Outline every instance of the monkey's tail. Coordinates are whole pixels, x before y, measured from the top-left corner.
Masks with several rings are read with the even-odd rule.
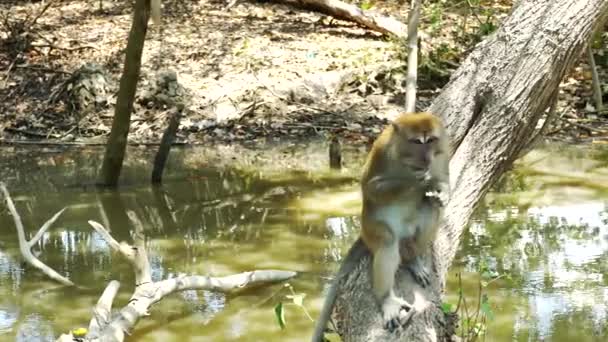
[[[342,277],[353,271],[357,265],[360,259],[364,257],[369,252],[362,239],[358,238],[350,248],[328,290],[325,301],[318,319],[316,323],[312,339],[312,342],[323,342],[324,334],[327,323],[330,319],[337,296],[338,285]]]

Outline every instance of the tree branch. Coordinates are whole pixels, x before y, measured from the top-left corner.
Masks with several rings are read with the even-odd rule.
[[[408,35],[407,39],[408,51],[406,91],[405,111],[409,113],[415,113],[417,77],[418,53],[418,30],[417,30],[419,19],[421,3],[421,0],[412,0],[409,14],[408,25]]]
[[[21,254],[26,262],[39,270],[50,278],[66,286],[74,286],[74,284],[67,278],[61,275],[53,269],[45,264],[33,255],[31,251],[32,246],[39,240],[42,235],[59,216],[66,209],[64,208],[57,213],[43,225],[33,239],[29,243],[25,237],[25,230],[20,216],[4,183],[0,181],[0,188],[6,200],[7,206],[13,218],[17,232],[20,250]]]
[[[441,116],[446,124],[454,152],[450,161],[451,198],[445,209],[446,215],[433,247],[433,280],[431,286],[422,288],[412,280],[409,272],[401,270],[396,274],[395,293],[414,304],[416,312],[405,329],[390,333],[383,327],[381,317],[369,291],[369,257],[365,259],[341,284],[336,305],[339,332],[345,341],[449,341],[456,330],[450,315],[445,315],[440,306],[448,270],[460,245],[461,238],[477,205],[492,185],[512,164],[534,133],[537,123],[551,103],[559,83],[584,51],[590,35],[608,16],[608,0],[522,0],[513,10],[510,17],[504,20],[501,27],[473,49],[432,104],[429,111]]]
[[[28,246],[30,250],[40,239],[43,235],[58,218],[66,209],[67,208],[63,208],[52,217],[46,222],[43,225],[36,234],[36,235],[29,241]]]
[[[338,0],[273,0],[277,2],[290,4],[303,8],[315,10],[332,16],[336,18],[357,23],[372,30],[385,34],[393,35],[399,38],[405,38],[407,34],[407,27],[400,21],[392,17],[383,15],[372,11],[364,10],[354,5]]]
[[[112,305],[114,299],[120,287],[120,281],[112,280],[107,286],[102,294],[93,310],[93,317],[90,322],[89,327],[89,333],[94,336],[98,336],[101,331],[101,328],[105,326],[110,322]]]
[[[591,46],[591,41],[587,46],[587,53],[588,57],[589,65],[591,69],[592,77],[593,97],[595,102],[596,110],[600,113],[603,109],[603,104],[601,84],[599,78],[599,76],[596,65],[595,60]]]
[[[130,245],[125,242],[117,242],[103,225],[91,220],[87,222],[91,225],[113,249],[123,255],[131,264],[136,275],[135,284],[135,289],[128,304],[124,307],[110,320],[109,312],[111,311],[112,303],[120,285],[118,281],[112,281],[106,288],[94,309],[93,316],[89,325],[90,330],[82,341],[123,341],[126,333],[134,328],[139,319],[149,314],[149,308],[166,296],[178,291],[189,290],[206,290],[224,292],[228,292],[249,286],[286,280],[293,277],[297,274],[291,271],[271,270],[259,270],[220,277],[214,277],[195,275],[183,275],[173,278],[157,281],[151,280],[151,269],[145,247],[144,229],[142,224],[133,211],[126,213],[134,226],[134,244]],[[72,334],[62,334],[57,341],[70,341]]]

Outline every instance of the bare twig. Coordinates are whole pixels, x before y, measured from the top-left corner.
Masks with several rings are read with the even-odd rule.
[[[560,118],[560,120],[564,121],[570,124],[571,125],[587,131],[590,133],[604,134],[608,133],[607,131],[599,129],[586,125],[576,122],[571,121],[566,118]]]
[[[473,5],[470,1],[471,0],[466,0],[468,7],[471,11],[471,12],[481,26],[483,23],[483,22],[480,17],[479,17],[475,11],[475,10],[477,7]]]
[[[46,221],[33,238],[29,241],[28,245],[30,249],[40,240],[43,235],[58,218],[65,210],[67,208],[63,208],[47,221]]]
[[[47,11],[54,2],[54,0],[49,0],[38,14],[28,25],[28,26],[26,29],[26,31],[30,31],[29,30],[32,26],[36,24],[37,20]]]
[[[30,46],[37,48],[43,48],[47,47],[52,49],[68,51],[76,51],[86,49],[90,49],[97,50],[97,48],[93,46],[89,45],[86,45],[74,47],[64,47],[58,46],[54,44],[33,44]]]
[[[9,127],[8,127],[4,129],[6,130],[4,131],[11,132],[21,134],[33,137],[40,138],[47,138],[47,134],[40,133],[32,131],[31,131]],[[54,138],[58,138],[58,136],[54,136]]]
[[[545,134],[548,136],[550,136],[558,133],[565,130],[566,129],[572,126],[569,122],[568,122],[564,124],[564,125],[550,131]]]
[[[592,75],[592,79],[593,95],[595,103],[596,109],[598,112],[603,110],[602,90],[596,65],[592,49],[590,44],[588,44],[587,49],[587,53]]]
[[[524,155],[532,149],[533,149],[540,139],[547,133],[547,129],[552,125],[557,115],[556,112],[559,96],[559,88],[556,88],[553,95],[549,109],[545,117],[545,120],[541,128],[531,137],[526,145],[527,147],[523,149],[521,155]]]
[[[29,241],[25,238],[25,230],[23,224],[5,184],[0,181],[0,188],[5,198],[9,211],[13,218],[18,236],[20,251],[25,261],[42,272],[50,278],[66,286],[74,286],[74,284],[68,279],[60,274],[50,267],[45,264],[35,257],[31,251],[32,246],[38,241],[45,232],[66,208],[61,210],[45,223],[34,237],[34,238]]]
[[[236,5],[236,4],[238,0],[229,0],[227,4],[224,9],[225,10],[227,10],[231,8],[235,5]]]
[[[5,74],[5,78],[4,83],[2,88],[6,88],[7,85],[10,78],[10,74],[15,64],[22,54],[22,52],[19,52],[15,58],[12,61],[7,70]]]

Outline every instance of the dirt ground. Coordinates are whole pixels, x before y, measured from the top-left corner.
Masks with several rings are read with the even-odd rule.
[[[187,144],[207,144],[211,142],[247,143],[320,137],[336,134],[352,143],[368,143],[380,131],[388,116],[402,110],[404,89],[403,50],[397,41],[349,22],[334,19],[326,15],[273,2],[239,1],[228,10],[224,1],[167,1],[164,5],[162,27],[150,26],[143,56],[143,64],[129,138],[131,142],[157,143],[177,102],[186,106],[176,141]],[[0,141],[11,143],[18,141],[58,141],[64,143],[102,144],[109,131],[131,18],[132,2],[70,0],[41,2],[12,0],[0,4],[0,114]],[[480,23],[455,10],[443,9],[439,25],[431,3],[423,13],[421,27],[425,35],[421,50],[418,108],[426,108],[477,40],[471,37]],[[589,67],[582,62],[563,83],[559,104],[560,118],[548,134],[560,140],[585,141],[605,141],[608,130],[608,116],[593,109]],[[508,13],[509,1],[487,1],[497,25]],[[405,21],[404,4],[389,2],[376,9]],[[98,77],[91,83],[77,83],[81,66],[92,66]],[[605,76],[604,60],[599,60],[600,75]],[[87,108],[81,104],[83,93],[89,102]]]

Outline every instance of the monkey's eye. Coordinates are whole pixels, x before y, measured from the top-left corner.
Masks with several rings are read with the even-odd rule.
[[[430,143],[428,144],[436,142],[439,139],[436,137],[430,137],[427,139],[427,143]]]
[[[413,139],[409,139],[408,141],[413,144],[423,144],[422,140],[421,140],[418,138],[411,138]]]

